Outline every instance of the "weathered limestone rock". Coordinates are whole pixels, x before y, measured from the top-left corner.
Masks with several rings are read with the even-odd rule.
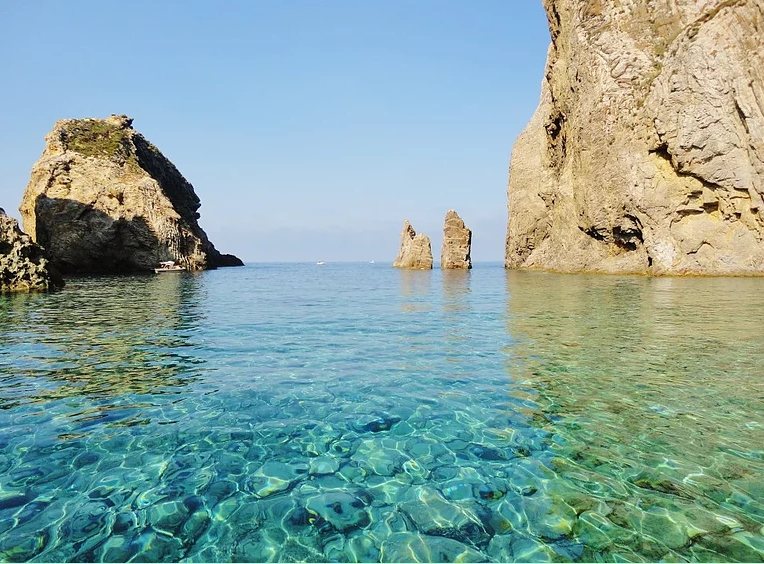
[[[219,254],[198,223],[200,202],[192,186],[160,151],[132,128],[132,118],[114,115],[107,119],[70,119],[58,121],[46,137],[47,145],[40,159],[33,167],[20,209],[24,228],[47,252],[53,264],[63,272],[121,272],[149,270],[161,261],[173,260],[191,270],[198,270],[243,264],[235,256]]]
[[[540,268],[567,271],[626,272],[660,274],[764,274],[764,0],[674,0],[667,2],[580,0],[543,0],[552,34],[539,108],[513,147],[508,190],[509,216],[505,266],[511,268]]]
[[[471,238],[472,234],[456,211],[450,209],[446,214],[444,225],[444,234],[441,255],[441,269],[471,269],[472,265],[470,256],[471,250]]]
[[[433,261],[431,246],[431,242],[428,236],[424,234],[417,234],[407,219],[404,223],[401,239],[401,245],[399,253],[393,264],[394,268],[419,269],[432,269]]]
[[[45,258],[43,249],[33,242],[31,238],[20,230],[16,220],[6,215],[4,210],[0,207],[0,293],[24,291],[47,291],[63,287],[64,283],[59,274],[53,269]]]

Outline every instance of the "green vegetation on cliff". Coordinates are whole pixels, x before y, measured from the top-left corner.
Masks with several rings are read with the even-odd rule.
[[[122,162],[135,161],[129,130],[103,120],[91,119],[73,120],[67,128],[64,141],[67,149],[88,156],[107,158]]]

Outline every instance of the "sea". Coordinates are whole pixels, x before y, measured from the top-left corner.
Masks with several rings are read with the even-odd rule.
[[[476,264],[472,271],[405,271],[381,263],[261,264],[196,273],[72,278],[60,293],[0,295],[0,562],[708,562],[764,561],[764,279],[643,277],[505,271],[499,263]]]

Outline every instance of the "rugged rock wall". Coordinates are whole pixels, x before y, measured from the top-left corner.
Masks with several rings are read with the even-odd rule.
[[[46,249],[53,264],[63,272],[122,272],[148,270],[165,260],[173,260],[192,270],[241,265],[241,261],[231,255],[220,255],[198,224],[200,202],[191,185],[162,153],[132,128],[132,118],[114,115],[107,119],[71,119],[58,121],[46,138],[47,145],[39,161],[35,164],[20,208],[24,230]]]
[[[433,264],[433,260],[431,248],[431,242],[428,236],[424,234],[417,234],[407,219],[403,227],[400,251],[393,264],[394,268],[419,269],[432,269]]]
[[[16,220],[7,216],[2,208],[0,208],[0,293],[24,291],[43,291],[52,290],[63,287],[64,283],[60,276],[44,257],[44,252],[42,248],[33,242],[31,238],[20,230]]]
[[[508,191],[509,216],[505,266],[560,270],[676,274],[764,274],[764,0],[543,0],[552,34],[539,108],[513,148]]]
[[[441,269],[472,269],[471,256],[471,238],[472,234],[471,230],[467,228],[461,217],[453,210],[449,210],[446,214],[444,225],[444,234],[441,253]]]

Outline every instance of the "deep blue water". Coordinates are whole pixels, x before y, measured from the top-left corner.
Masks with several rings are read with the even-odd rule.
[[[477,265],[473,272],[401,272],[383,264],[267,264],[193,274],[73,279],[62,293],[0,296],[0,561],[342,561],[764,561],[764,279],[698,279],[560,275],[506,271],[498,264]]]

